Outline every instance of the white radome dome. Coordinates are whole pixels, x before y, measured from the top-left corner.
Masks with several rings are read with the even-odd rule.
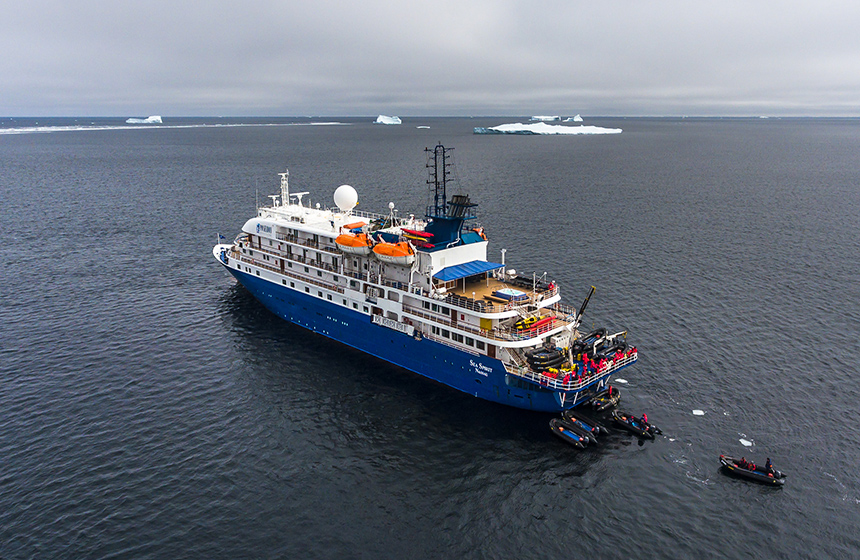
[[[358,195],[356,191],[352,186],[344,184],[336,189],[333,196],[335,203],[340,210],[344,212],[347,212],[351,210],[357,205]]]

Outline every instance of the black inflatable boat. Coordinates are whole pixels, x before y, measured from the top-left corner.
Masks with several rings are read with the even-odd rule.
[[[729,474],[752,481],[773,486],[780,486],[784,484],[786,476],[784,473],[772,468],[769,470],[762,466],[757,466],[750,464],[742,466],[742,460],[728,456],[720,455],[720,460],[723,472]]]
[[[549,423],[551,431],[557,436],[566,442],[579,448],[584,448],[587,443],[587,439],[583,436],[565,426],[563,420],[554,418]]]
[[[654,439],[656,434],[662,433],[656,426],[646,423],[630,414],[623,412],[613,411],[612,415],[616,425],[642,438],[650,439]]]
[[[565,410],[562,414],[563,419],[568,422],[576,425],[594,436],[600,435],[602,433],[608,433],[608,430],[603,426],[592,419],[573,410]]]
[[[605,389],[593,397],[589,402],[597,411],[603,411],[613,407],[617,406],[621,398],[620,390],[610,385],[607,389]]]

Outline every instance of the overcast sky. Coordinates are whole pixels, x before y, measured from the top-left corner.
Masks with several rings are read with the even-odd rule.
[[[420,2],[405,0],[165,0],[8,0],[0,8],[0,116],[183,116],[548,115],[839,115],[860,116],[860,1],[724,0],[709,2],[690,0],[431,0]]]

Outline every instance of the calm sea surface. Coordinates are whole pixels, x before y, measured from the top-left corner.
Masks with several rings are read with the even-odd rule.
[[[585,124],[623,128],[623,134],[594,136],[482,136],[471,131],[520,119],[405,119],[401,126],[374,126],[369,119],[338,120],[342,125],[305,126],[330,119],[219,120],[166,118],[164,127],[125,127],[122,119],[0,119],[0,261],[4,270],[0,306],[0,558],[225,558],[857,558],[860,554],[860,367],[860,120],[705,119],[586,119]],[[596,285],[584,325],[627,329],[642,358],[619,379],[625,410],[648,413],[666,435],[643,445],[617,433],[598,448],[579,451],[555,439],[546,427],[550,417],[480,401],[277,320],[231,279],[210,255],[219,232],[231,239],[267,195],[277,192],[278,172],[290,169],[292,191],[311,191],[311,202],[330,206],[333,189],[346,182],[359,190],[359,209],[382,212],[392,200],[401,213],[421,213],[428,200],[424,149],[440,141],[453,149],[460,188],[471,194],[490,239],[490,260],[506,248],[509,268],[547,274],[561,285],[566,302],[575,306]],[[790,476],[779,490],[724,477],[718,470],[719,453],[771,460]]]

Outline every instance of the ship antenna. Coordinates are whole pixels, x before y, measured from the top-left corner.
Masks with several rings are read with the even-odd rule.
[[[287,171],[280,173],[279,174],[281,178],[281,202],[282,206],[287,206],[289,199],[289,187],[288,183],[289,179],[289,172],[287,168]]]

